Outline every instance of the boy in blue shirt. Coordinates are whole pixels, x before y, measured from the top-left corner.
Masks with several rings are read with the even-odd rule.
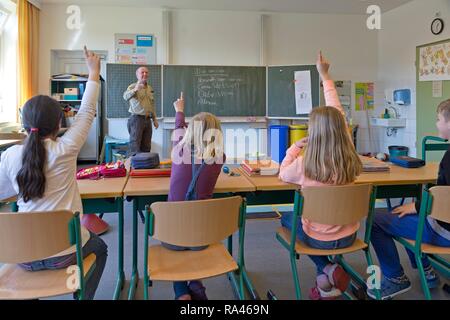
[[[396,208],[390,213],[377,213],[375,217],[371,236],[371,240],[379,261],[382,273],[381,288],[381,293],[382,299],[390,299],[397,295],[408,291],[411,287],[411,283],[405,274],[400,262],[399,256],[393,238],[395,236],[415,240],[419,218],[418,214],[420,207],[420,202],[413,202]],[[423,243],[446,247],[450,247],[450,224],[440,221],[428,217],[424,227],[423,238]],[[438,129],[440,137],[447,140],[450,138],[450,99],[443,102],[439,105],[437,110],[438,118],[436,125]],[[437,182],[437,185],[450,185],[450,149],[445,154],[440,164]],[[439,277],[434,271],[427,257],[422,260],[429,288],[436,288],[439,284]],[[407,249],[407,252],[412,264],[413,268],[417,268],[413,252]],[[375,299],[375,290],[369,289],[367,292],[370,297]]]

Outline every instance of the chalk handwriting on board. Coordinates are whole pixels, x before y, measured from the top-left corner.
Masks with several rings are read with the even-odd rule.
[[[227,73],[223,68],[212,69],[210,68],[203,68],[199,67],[194,69],[194,84],[195,96],[197,104],[201,106],[218,106],[218,99],[223,98],[231,98],[235,97],[237,92],[243,84],[244,79]]]

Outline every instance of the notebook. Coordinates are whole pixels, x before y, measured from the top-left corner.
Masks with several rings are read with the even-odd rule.
[[[272,160],[244,160],[241,164],[241,166],[244,172],[251,176],[256,175],[266,176],[277,175],[279,171],[279,164],[276,162]]]
[[[372,158],[360,156],[363,166],[363,172],[389,172],[390,170],[390,166],[386,163],[375,158]]]

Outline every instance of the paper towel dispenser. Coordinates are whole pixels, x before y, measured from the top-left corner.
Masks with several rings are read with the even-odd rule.
[[[395,104],[400,105],[410,105],[411,103],[411,90],[409,89],[403,89],[399,90],[395,90],[393,94],[393,99]]]

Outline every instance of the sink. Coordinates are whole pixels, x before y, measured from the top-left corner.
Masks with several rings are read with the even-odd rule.
[[[398,128],[402,128],[406,127],[406,118],[398,118],[400,119],[390,118],[387,119],[383,118],[371,118],[371,125],[373,126],[386,127]]]

